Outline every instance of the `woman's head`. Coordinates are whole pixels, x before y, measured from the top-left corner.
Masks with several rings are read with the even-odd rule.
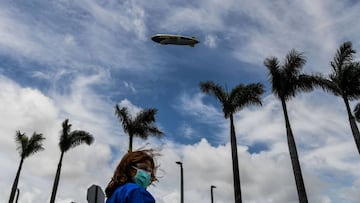
[[[117,187],[124,184],[128,182],[135,182],[134,177],[136,176],[138,169],[143,170],[151,174],[151,178],[150,183],[156,180],[156,168],[154,160],[154,155],[152,150],[140,150],[142,151],[127,152],[121,160],[114,172],[114,174],[111,180],[106,188],[105,192],[108,197],[114,192]]]

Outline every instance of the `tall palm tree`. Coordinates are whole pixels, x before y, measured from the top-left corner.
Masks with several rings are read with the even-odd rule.
[[[318,75],[308,75],[300,73],[302,69],[306,62],[306,60],[303,54],[293,49],[286,55],[284,64],[280,64],[279,59],[275,57],[265,58],[264,65],[269,69],[269,79],[271,83],[272,87],[272,92],[281,102],[284,116],[287,135],[287,139],[290,156],[294,175],[296,184],[299,201],[301,203],[307,203],[308,201],[303,179],[300,165],[295,141],[293,133],[291,127],[287,111],[286,101],[287,101],[296,96],[297,93],[303,92],[307,92],[313,90],[320,82],[322,78]]]
[[[232,157],[233,172],[234,186],[235,203],[242,203],[241,191],[240,178],[238,162],[237,145],[235,129],[234,125],[233,116],[236,112],[241,110],[245,107],[252,104],[261,105],[261,100],[260,96],[264,91],[263,85],[260,83],[255,83],[247,85],[239,84],[235,88],[228,92],[221,86],[211,81],[200,82],[200,88],[205,94],[213,96],[221,103],[225,119],[230,118],[230,137]]]
[[[118,104],[115,107],[115,113],[118,118],[121,122],[123,127],[124,132],[128,133],[129,137],[129,147],[128,151],[130,152],[132,151],[133,141],[133,137],[136,136],[145,139],[151,134],[157,136],[162,136],[163,132],[159,130],[155,124],[155,116],[157,112],[157,110],[153,108],[147,109],[140,111],[133,119],[132,117],[129,113],[127,108],[125,107],[120,108]]]
[[[352,43],[348,41],[342,44],[337,51],[332,62],[331,60],[332,73],[329,74],[329,79],[325,79],[325,80],[321,85],[322,88],[332,93],[336,96],[338,96],[342,98],[345,104],[348,115],[349,120],[351,129],[359,154],[360,154],[360,134],[349,104],[349,100],[360,99],[360,62],[354,62],[354,55],[356,52],[352,47]]]
[[[42,145],[42,141],[45,139],[42,134],[34,132],[32,136],[30,138],[26,136],[26,134],[19,131],[17,131],[16,134],[15,139],[18,146],[17,147],[18,152],[19,150],[20,158],[21,158],[20,162],[13,185],[12,184],[12,189],[10,194],[9,203],[13,203],[13,202],[17,188],[19,178],[23,163],[25,158],[29,157],[31,155],[44,149]]]
[[[66,152],[70,149],[82,144],[85,143],[88,145],[92,144],[94,140],[93,136],[89,133],[85,131],[81,130],[77,130],[71,131],[71,124],[69,124],[69,120],[67,118],[62,124],[62,129],[60,137],[59,147],[61,152],[60,159],[58,165],[54,182],[51,196],[50,203],[54,203],[59,182],[61,169],[62,165],[62,162],[65,151]]]

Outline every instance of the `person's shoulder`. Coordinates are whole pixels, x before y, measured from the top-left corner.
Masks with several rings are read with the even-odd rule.
[[[127,182],[129,183],[125,183],[123,186],[123,187],[128,189],[131,190],[144,189],[144,188],[137,184],[132,182]]]
[[[138,193],[136,194],[141,193],[148,193],[148,191],[143,187],[135,183],[129,182],[122,185],[120,190],[121,190],[126,193],[129,194]]]
[[[135,183],[127,183],[123,186],[126,186],[126,191],[128,199],[128,200],[132,200],[129,202],[144,203],[154,203],[155,201],[155,200],[151,194],[143,187]]]
[[[118,186],[112,195],[110,199],[122,199],[128,197],[130,195],[137,193],[141,193],[144,188],[134,183],[129,182],[122,185]]]
[[[154,198],[146,189],[135,183],[130,182],[128,183],[123,184],[125,185],[120,186],[121,193],[123,193],[126,197],[126,198],[129,202],[144,203],[151,203],[155,202],[155,200]]]

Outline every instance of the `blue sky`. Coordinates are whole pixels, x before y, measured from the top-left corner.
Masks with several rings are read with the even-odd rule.
[[[297,196],[286,141],[283,116],[280,102],[272,96],[263,61],[266,57],[275,56],[282,60],[287,52],[293,48],[303,52],[308,59],[303,71],[327,74],[331,70],[329,64],[340,44],[351,40],[355,49],[360,50],[359,35],[360,27],[358,23],[360,4],[355,1],[270,1],[230,0],[170,1],[158,0],[150,2],[131,0],[124,1],[80,0],[76,1],[60,0],[56,1],[0,1],[0,8],[0,128],[0,159],[2,163],[0,181],[0,202],[7,201],[19,161],[14,138],[17,129],[30,135],[35,131],[43,133],[46,138],[44,144],[45,150],[25,160],[19,184],[21,191],[20,202],[45,202],[49,200],[54,176],[60,153],[57,145],[61,122],[68,118],[74,129],[85,129],[94,135],[95,143],[91,146],[80,146],[68,152],[65,156],[57,198],[57,202],[85,202],[87,188],[93,184],[105,187],[110,178],[117,163],[127,149],[127,138],[114,114],[114,104],[125,106],[135,113],[144,108],[157,108],[157,125],[166,133],[162,139],[134,140],[134,148],[146,147],[159,149],[162,156],[158,157],[160,182],[149,188],[159,203],[179,202],[179,168],[175,161],[183,161],[185,174],[185,202],[210,202],[210,185],[216,185],[215,202],[233,202],[231,161],[229,139],[229,122],[223,118],[220,106],[215,99],[201,93],[198,84],[202,81],[211,80],[230,89],[240,83],[245,84],[259,82],[265,84],[262,107],[252,106],[244,109],[234,117],[238,141],[239,161],[243,195],[246,202],[297,202]],[[351,133],[344,104],[340,99],[318,90],[311,93],[301,94],[287,104],[297,144],[306,187],[310,202],[355,202],[359,199],[360,179],[360,161]],[[194,48],[184,46],[160,45],[151,41],[151,36],[160,33],[178,34],[195,37],[201,42]]]

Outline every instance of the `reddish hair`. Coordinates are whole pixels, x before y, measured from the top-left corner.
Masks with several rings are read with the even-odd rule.
[[[132,167],[139,163],[143,163],[147,161],[150,161],[152,169],[153,169],[151,173],[151,182],[158,180],[155,176],[156,172],[156,168],[154,160],[154,155],[153,150],[139,150],[141,151],[137,151],[129,152],[125,154],[116,168],[112,177],[105,190],[106,196],[109,197],[111,196],[118,186],[120,186],[128,182],[133,182],[132,177],[133,179],[134,170],[136,170]]]

